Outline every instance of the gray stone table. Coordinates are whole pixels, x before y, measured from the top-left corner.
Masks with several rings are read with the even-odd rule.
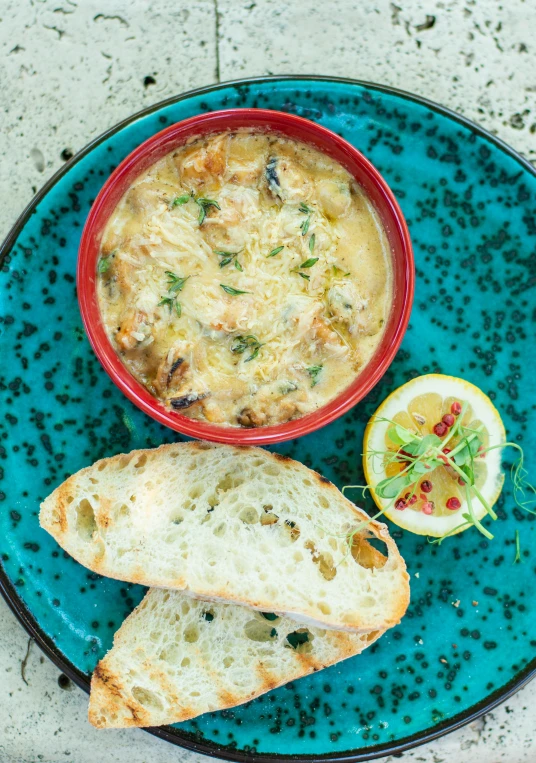
[[[0,0],[0,80],[2,99],[0,110],[0,239],[4,236],[34,193],[67,157],[119,120],[149,104],[196,86],[240,77],[272,73],[313,73],[353,77],[391,85],[426,96],[468,116],[505,140],[532,161],[536,159],[536,3],[532,0],[427,0],[322,0],[90,0]],[[139,763],[201,760],[199,756],[171,746],[140,731],[95,732],[86,721],[87,697],[69,682],[58,681],[59,672],[31,643],[2,600],[0,606],[0,763],[59,763]],[[536,687],[534,683],[480,720],[444,738],[404,754],[403,760],[427,763],[533,763],[536,759]]]

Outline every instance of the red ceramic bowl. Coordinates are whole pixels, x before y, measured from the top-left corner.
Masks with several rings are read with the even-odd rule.
[[[82,319],[91,344],[101,363],[114,382],[134,404],[162,424],[191,437],[226,443],[264,445],[303,436],[335,420],[362,399],[379,381],[394,358],[408,324],[414,294],[414,261],[408,229],[399,206],[386,182],[370,162],[357,150],[338,135],[315,123],[292,114],[260,109],[234,109],[199,115],[173,125],[153,136],[132,152],[115,170],[104,185],[92,207],[82,234],[77,267],[77,288]],[[394,279],[393,303],[382,341],[370,361],[345,391],[318,411],[283,424],[252,429],[210,425],[168,410],[133,377],[121,361],[107,336],[101,320],[97,297],[96,272],[101,238],[106,225],[116,206],[131,183],[154,163],[192,137],[239,128],[252,128],[273,132],[309,144],[342,164],[362,187],[374,205],[384,225],[391,248]]]

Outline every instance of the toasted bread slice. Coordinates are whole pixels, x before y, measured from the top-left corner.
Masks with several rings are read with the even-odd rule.
[[[89,719],[94,726],[104,728],[158,726],[187,720],[203,713],[229,708],[248,701],[276,687],[359,653],[380,636],[381,632],[357,634],[302,627],[288,617],[267,616],[234,604],[212,603],[195,600],[181,592],[163,589],[151,589],[142,602],[126,620],[115,635],[113,649],[96,665],[91,684]]]
[[[289,458],[258,449],[192,442],[162,446],[154,450],[142,450],[102,460],[72,476],[41,504],[40,523],[79,562],[101,575],[151,586],[178,589],[194,597],[219,601],[231,601],[262,611],[275,611],[316,626],[364,633],[398,624],[408,605],[409,587],[405,564],[385,525],[374,522],[343,496],[331,482]],[[383,541],[386,556],[370,544],[367,538]],[[347,533],[360,526],[350,550]]]

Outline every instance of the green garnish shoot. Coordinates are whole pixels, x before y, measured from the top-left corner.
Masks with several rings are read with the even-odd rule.
[[[243,272],[243,268],[238,261],[237,257],[241,252],[242,250],[235,252],[226,251],[222,250],[214,250],[215,254],[222,258],[219,264],[219,268],[224,268],[234,260],[234,264],[235,268],[241,272]]]
[[[254,335],[249,335],[245,336],[239,335],[233,339],[231,346],[231,352],[238,354],[242,354],[247,350],[251,351],[251,353],[244,362],[249,362],[253,360],[258,356],[260,348],[263,346]]]
[[[285,248],[284,245],[281,245],[281,246],[274,248],[267,256],[268,258],[276,256],[278,254]]]
[[[223,284],[220,283],[220,287],[228,294],[232,296],[235,296],[243,294],[248,294],[252,292],[236,289],[230,286]]]
[[[158,304],[158,306],[167,305],[171,313],[174,307],[178,318],[180,318],[182,314],[182,306],[178,299],[178,294],[181,292],[190,276],[182,277],[177,275],[170,271],[166,271],[165,273],[168,277],[168,296],[162,296],[161,300]]]
[[[312,387],[316,386],[319,382],[318,376],[324,368],[321,364],[316,366],[309,367],[305,369],[311,378],[312,381],[311,386]]]

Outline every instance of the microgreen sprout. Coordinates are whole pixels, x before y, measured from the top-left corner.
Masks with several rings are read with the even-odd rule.
[[[528,472],[524,467],[523,451],[517,443],[507,442],[485,448],[483,425],[473,428],[463,425],[463,419],[468,407],[466,402],[446,437],[441,438],[434,434],[423,435],[387,418],[377,417],[376,421],[390,424],[386,434],[397,450],[369,450],[365,456],[371,460],[373,471],[385,473],[386,466],[396,464],[400,466],[399,472],[381,480],[373,487],[369,485],[348,485],[343,488],[343,493],[349,489],[361,489],[364,498],[367,490],[372,491],[386,503],[375,518],[400,502],[403,508],[408,505],[419,490],[424,491],[423,476],[440,467],[449,469],[451,476],[456,477],[465,498],[465,511],[461,515],[464,521],[442,536],[428,542],[440,545],[446,538],[472,526],[477,528],[489,541],[495,537],[482,523],[475,508],[475,502],[481,505],[493,521],[498,516],[482,494],[478,485],[479,462],[493,449],[510,447],[518,450],[519,458],[511,468],[514,501],[516,505],[532,514],[536,514],[531,505],[536,499],[536,488],[527,481]],[[348,536],[350,544],[355,533],[359,531],[360,527],[351,530]],[[450,449],[445,446],[454,439],[456,444]],[[519,548],[519,534],[516,530],[516,548]],[[379,460],[379,466],[375,467],[374,460]],[[520,561],[519,553],[514,561]]]
[[[516,555],[515,553],[514,565],[515,563],[519,563],[523,560],[521,558],[520,539],[519,530],[516,529],[515,533]]]

